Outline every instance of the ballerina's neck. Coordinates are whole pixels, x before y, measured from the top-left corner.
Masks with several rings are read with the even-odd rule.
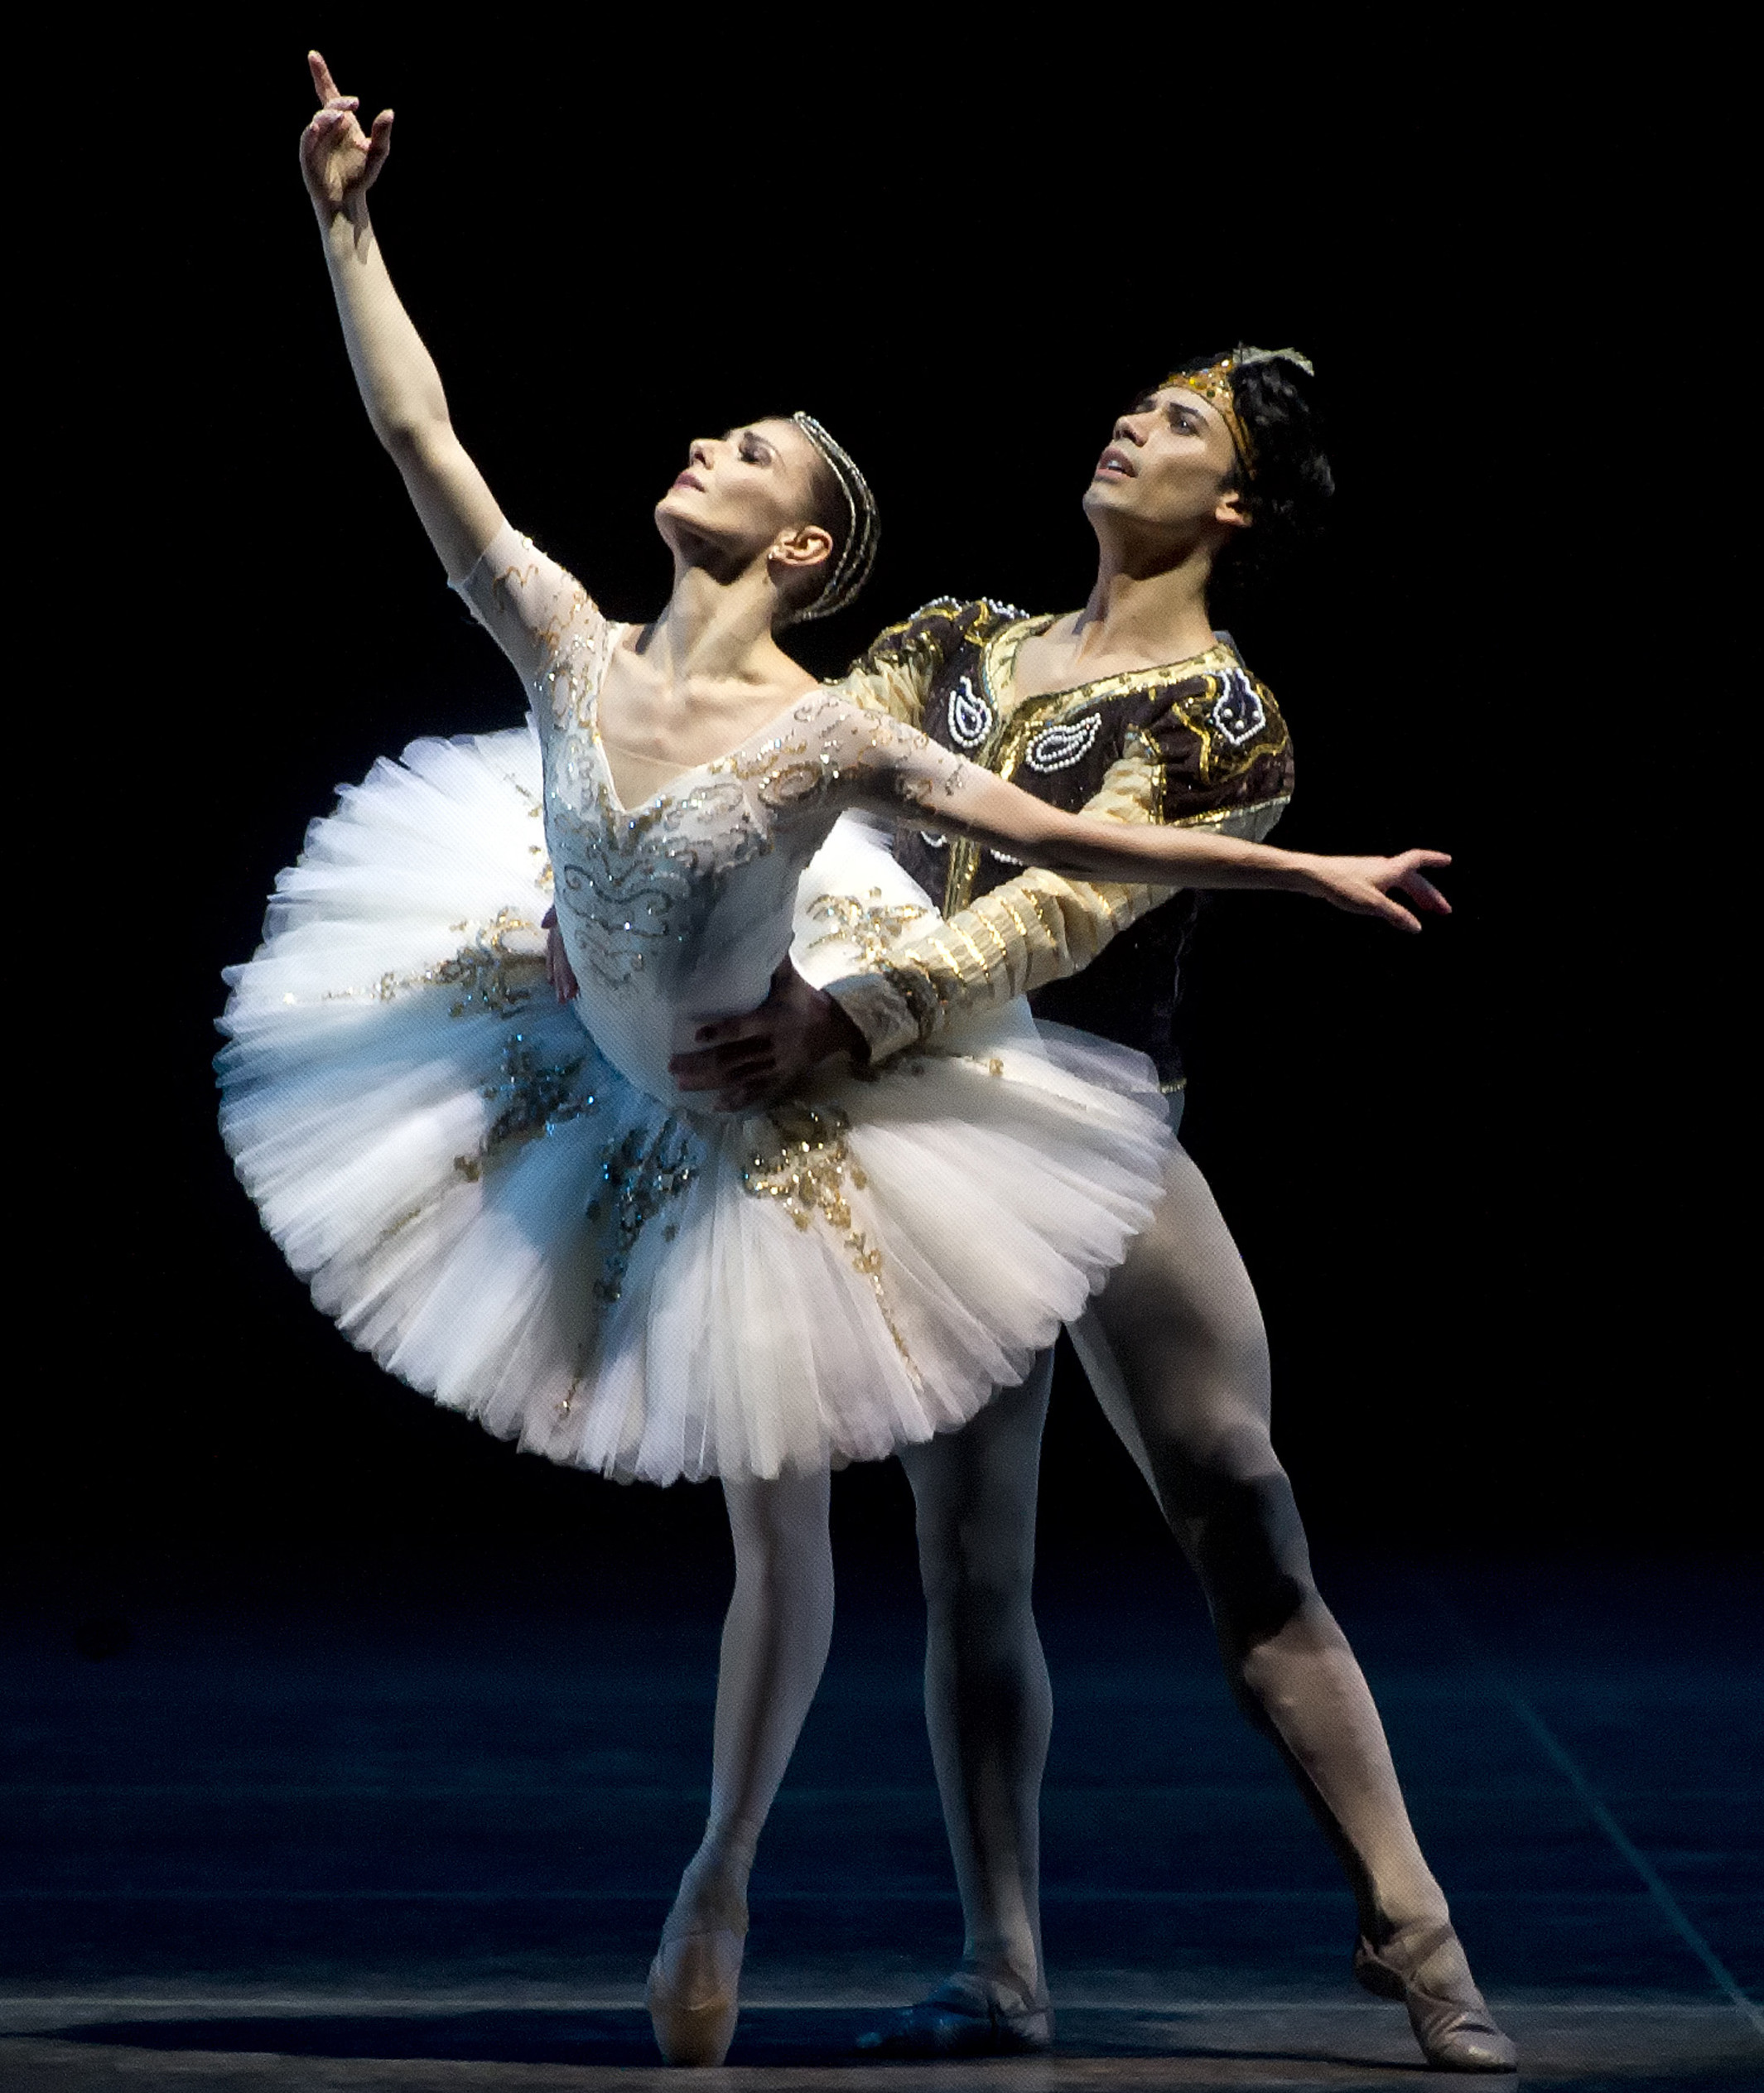
[[[661,649],[645,641],[655,629],[633,629],[624,635],[607,665],[596,700],[597,729],[615,788],[624,806],[636,806],[684,774],[731,753],[778,719],[794,701],[817,687],[808,673],[774,647],[769,656],[735,673],[700,669],[674,673]]]
[[[795,667],[778,644],[773,631],[779,600],[762,560],[735,574],[721,576],[704,566],[677,562],[676,582],[661,613],[648,625],[633,628],[624,645],[649,664],[664,683],[682,687],[700,680],[734,684],[775,682],[783,670]]]
[[[622,805],[629,808],[640,805],[698,765],[629,749],[605,732],[604,727],[600,739],[615,792]]]

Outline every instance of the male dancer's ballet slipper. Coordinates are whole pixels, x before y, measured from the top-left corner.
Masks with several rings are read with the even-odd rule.
[[[732,2041],[738,2014],[738,1989],[745,1944],[745,1927],[708,1927],[664,1932],[648,1975],[644,1997],[657,2043],[667,2064],[680,2066],[717,2066],[722,2063]]]
[[[1437,2068],[1469,2071],[1511,2071],[1517,2067],[1515,2044],[1499,2029],[1473,1980],[1453,1929],[1448,1924],[1431,1929],[1399,1951],[1395,1941],[1377,1951],[1363,1936],[1358,1940],[1352,1962],[1357,1982],[1376,1996],[1404,2002],[1415,2036],[1429,2063]]]
[[[1054,2019],[1049,2005],[1034,2006],[1022,1991],[995,1980],[959,1971],[924,2000],[896,2013],[883,2028],[859,2035],[856,2046],[873,2055],[900,2059],[962,2058],[1035,2054],[1052,2049]]]

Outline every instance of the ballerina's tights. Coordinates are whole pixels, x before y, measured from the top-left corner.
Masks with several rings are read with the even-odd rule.
[[[676,1907],[705,1922],[745,1925],[746,1883],[754,1850],[824,1669],[832,1630],[834,1588],[829,1526],[830,1476],[825,1469],[809,1473],[788,1471],[769,1481],[725,1482],[725,1491],[736,1563],[735,1584],[721,1639],[714,1737],[711,1811],[703,1843],[687,1870]]]

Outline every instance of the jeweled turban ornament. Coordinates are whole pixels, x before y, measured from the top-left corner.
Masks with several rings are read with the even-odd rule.
[[[1292,364],[1309,375],[1314,375],[1314,366],[1306,356],[1292,348],[1270,350],[1241,345],[1203,369],[1172,372],[1162,382],[1164,387],[1178,386],[1196,392],[1217,410],[1226,424],[1245,472],[1254,475],[1253,448],[1246,427],[1237,412],[1231,383],[1236,374],[1256,364],[1280,360]]]
[[[875,558],[880,534],[876,506],[869,486],[851,457],[816,418],[799,410],[792,418],[816,446],[833,472],[846,504],[850,525],[847,538],[833,571],[821,593],[807,607],[795,613],[793,622],[822,619],[840,610],[855,598],[868,579]]]

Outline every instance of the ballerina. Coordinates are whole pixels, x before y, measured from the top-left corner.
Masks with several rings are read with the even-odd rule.
[[[831,1632],[828,1471],[961,1425],[1080,1309],[1154,1206],[1170,1136],[1149,1067],[1125,1050],[1003,1030],[865,1082],[834,1069],[788,1106],[740,1118],[695,1110],[668,1069],[682,1034],[756,1001],[790,947],[797,877],[844,809],[901,814],[1078,875],[1306,892],[1409,928],[1441,902],[1424,875],[1442,856],[1321,860],[1182,832],[1131,831],[1053,811],[906,728],[817,687],[777,644],[776,628],[836,608],[860,586],[875,528],[868,490],[846,454],[809,417],[771,418],[698,442],[655,514],[676,570],[667,608],[644,627],[610,623],[574,578],[513,533],[453,430],[436,372],[392,288],[366,208],[391,144],[389,112],[365,131],[314,53],[320,107],[301,152],[363,402],[452,581],[519,671],[532,704],[560,930],[583,993],[568,1010],[543,1011],[536,920],[495,901],[508,869],[473,832],[472,808],[518,789],[504,737],[417,746],[347,798],[280,885],[263,951],[233,977],[222,1123],[243,1179],[318,1302],[393,1372],[552,1459],[656,1482],[716,1474],[725,1482],[738,1567],[719,1677],[711,1819],[665,1928],[648,1994],[663,2052],[679,2062],[719,2059],[729,2047],[753,1849],[817,1683]]]

